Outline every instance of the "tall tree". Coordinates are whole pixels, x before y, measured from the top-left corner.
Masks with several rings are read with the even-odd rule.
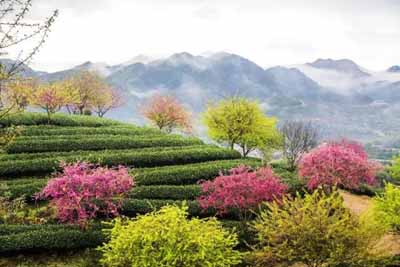
[[[257,102],[238,97],[235,98],[225,99],[214,105],[209,105],[203,116],[203,120],[208,129],[208,135],[217,142],[226,144],[233,150],[236,144],[241,148],[244,158],[251,152],[258,148],[260,149],[270,145],[279,143],[280,137],[276,125],[277,120],[275,118],[266,116],[261,109]]]
[[[97,97],[94,98],[92,106],[93,106],[93,110],[99,117],[103,117],[106,113],[113,109],[120,107],[126,103],[123,97],[121,92],[114,88],[106,84],[104,84],[97,96]]]
[[[22,51],[18,53],[19,56],[6,64],[3,62],[0,63],[0,118],[6,115],[15,108],[16,103],[8,103],[6,98],[2,97],[5,86],[16,77],[24,66],[28,63],[44,44],[47,38],[51,28],[58,14],[58,10],[56,10],[47,18],[42,21],[32,21],[29,17],[31,10],[33,0],[0,0],[0,56],[11,56],[9,51]]]
[[[185,108],[175,97],[168,95],[163,95],[157,94],[152,96],[146,104],[141,107],[141,113],[156,126],[161,130],[164,130],[169,133],[176,129],[180,129],[186,132],[190,132],[192,130],[190,114]]]
[[[283,152],[284,156],[288,163],[291,169],[295,169],[297,163],[302,155],[308,152],[313,148],[317,146],[319,141],[319,136],[320,136],[318,128],[314,126],[311,122],[297,121],[285,121],[280,130],[282,137],[283,135],[284,148]]]
[[[65,89],[69,92],[70,98],[73,100],[66,106],[69,113],[82,115],[89,111],[94,112],[100,117],[102,117],[112,109],[119,107],[125,103],[121,93],[109,85],[104,78],[99,75],[98,73],[84,70],[69,78],[63,81]]]
[[[51,119],[51,115],[55,113],[60,110],[64,106],[71,102],[70,96],[66,93],[62,83],[58,82],[54,82],[56,83],[42,85],[37,88],[31,95],[31,103],[35,106],[39,107],[45,110],[48,116],[48,122],[50,123]]]

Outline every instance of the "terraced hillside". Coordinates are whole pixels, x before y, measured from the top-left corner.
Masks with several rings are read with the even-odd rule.
[[[185,200],[189,207],[190,214],[196,216],[208,216],[201,212],[195,199],[200,195],[199,180],[214,179],[220,172],[244,163],[253,166],[260,165],[260,161],[253,159],[242,159],[238,152],[206,144],[196,138],[165,134],[155,129],[139,127],[109,120],[86,117],[59,115],[54,116],[50,125],[47,125],[47,119],[44,115],[30,113],[12,117],[0,122],[4,126],[17,125],[22,126],[21,133],[13,144],[8,147],[4,153],[0,155],[0,183],[6,185],[8,195],[12,198],[23,197],[31,205],[42,205],[46,203],[37,203],[33,196],[44,187],[52,173],[58,169],[61,161],[67,162],[86,161],[109,166],[124,165],[130,167],[130,172],[135,179],[136,185],[123,205],[121,213],[128,216],[149,212],[166,204],[177,203]],[[79,227],[59,224],[31,225],[0,225],[0,253],[20,251],[72,249],[97,246],[104,240],[99,222],[83,232]]]

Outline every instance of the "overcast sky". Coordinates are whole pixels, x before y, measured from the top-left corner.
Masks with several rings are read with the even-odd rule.
[[[264,67],[309,62],[319,58],[349,58],[366,68],[374,70],[385,69],[392,65],[400,64],[400,0],[34,0],[34,18],[48,15],[52,9],[60,9],[60,15],[45,46],[33,62],[33,67],[43,70],[52,71],[68,68],[86,61],[103,62],[114,64],[126,61],[139,54],[165,56],[173,53],[185,51],[195,54],[223,51],[239,54],[252,60]]]

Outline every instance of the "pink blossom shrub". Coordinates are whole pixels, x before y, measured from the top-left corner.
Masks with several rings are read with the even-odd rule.
[[[121,206],[123,198],[126,194],[134,185],[133,179],[128,173],[127,168],[121,166],[116,169],[111,169],[103,167],[98,167],[92,164],[81,162],[68,165],[62,163],[63,171],[55,178],[50,180],[45,188],[39,193],[38,197],[44,199],[50,199],[50,204],[56,208],[58,217],[61,222],[76,223],[83,225],[90,219],[95,218],[98,213],[108,216],[112,215],[114,216],[118,214],[118,208]]]
[[[225,176],[222,174],[214,180],[201,183],[203,195],[197,199],[203,210],[211,208],[215,209],[220,216],[228,213],[230,209],[239,210],[240,214],[245,214],[251,209],[256,209],[262,202],[271,201],[282,198],[287,190],[287,186],[281,182],[279,178],[275,176],[271,168],[261,168],[256,171],[251,171],[249,167],[242,165],[229,171],[229,174]]]
[[[376,174],[382,167],[379,163],[369,160],[367,154],[362,146],[358,143],[345,140],[324,144],[304,155],[299,163],[299,175],[305,179],[308,187],[311,191],[319,187],[330,188],[334,186],[338,186],[347,189],[358,189],[361,184],[365,184],[374,185]]]

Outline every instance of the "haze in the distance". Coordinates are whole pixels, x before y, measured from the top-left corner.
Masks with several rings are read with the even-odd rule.
[[[34,68],[46,71],[55,71],[72,67],[88,60],[95,62],[120,63],[138,54],[165,56],[178,52],[186,51],[195,54],[199,54],[209,51],[224,51],[242,55],[265,67],[309,62],[319,58],[349,58],[369,69],[381,70],[400,63],[399,47],[400,43],[400,0],[278,0],[150,0],[36,0],[33,19],[48,15],[51,10],[58,8],[61,13],[45,46],[31,64]]]

